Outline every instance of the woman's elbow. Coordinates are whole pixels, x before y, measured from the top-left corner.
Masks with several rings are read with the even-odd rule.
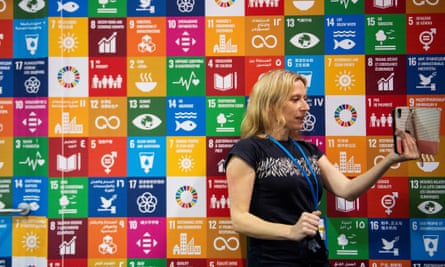
[[[238,224],[237,224],[232,221],[232,224],[234,232],[238,234],[245,234],[245,233],[242,229],[242,227]]]
[[[349,194],[344,197],[343,198],[348,201],[355,201],[359,196],[353,194]]]
[[[331,192],[337,197],[339,197],[344,199],[348,201],[353,201],[355,200],[360,196],[349,190],[341,190],[336,192],[332,191]]]
[[[243,224],[244,220],[243,221],[242,216],[238,214],[238,215],[231,213],[231,221],[233,229],[236,233],[241,234],[245,234],[244,223]]]

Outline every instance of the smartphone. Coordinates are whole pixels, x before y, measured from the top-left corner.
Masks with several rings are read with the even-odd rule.
[[[393,116],[394,142],[394,148],[396,153],[403,153],[403,148],[401,138],[395,134],[397,129],[411,134],[415,138],[420,153],[434,155],[438,153],[440,140],[440,125],[441,109],[437,108],[431,108],[413,107],[403,106],[401,107],[395,107],[392,112]]]

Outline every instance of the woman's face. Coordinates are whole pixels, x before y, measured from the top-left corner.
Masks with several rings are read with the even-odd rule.
[[[307,102],[306,88],[302,81],[295,81],[294,85],[288,100],[285,105],[283,109],[283,114],[286,120],[286,126],[289,131],[299,131],[302,129],[304,120],[306,113],[310,108]]]

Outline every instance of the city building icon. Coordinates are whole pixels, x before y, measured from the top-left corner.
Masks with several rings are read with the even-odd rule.
[[[220,35],[219,36],[219,44],[214,45],[213,52],[222,53],[235,53],[238,51],[238,47],[236,44],[232,44],[232,40],[230,37],[227,41],[226,36],[227,35],[222,34]]]
[[[176,255],[200,255],[201,253],[201,246],[197,245],[194,244],[194,237],[189,240],[188,239],[187,233],[180,233],[180,244],[178,245],[176,244],[173,248],[173,254]]]
[[[341,151],[340,154],[340,163],[335,163],[334,165],[340,172],[345,173],[360,173],[362,172],[361,168],[361,164],[357,163],[354,162],[354,156],[351,156],[348,160],[347,155],[348,157],[347,152],[343,151]]]
[[[70,113],[68,112],[62,112],[62,122],[55,125],[54,132],[56,134],[82,134],[83,132],[83,125],[81,124],[77,124],[77,117],[73,117],[71,120]]]

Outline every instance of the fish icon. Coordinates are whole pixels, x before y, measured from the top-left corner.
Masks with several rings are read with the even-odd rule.
[[[185,131],[190,131],[194,130],[197,126],[197,125],[194,121],[188,120],[186,120],[182,122],[176,121],[176,127],[175,131],[177,131],[181,129]]]
[[[356,44],[353,40],[349,39],[344,39],[340,41],[337,41],[335,38],[334,40],[334,50],[340,47],[341,48],[347,50],[349,50],[353,48]]]
[[[65,11],[70,13],[74,12],[78,10],[80,6],[75,2],[71,1],[64,3],[62,1],[58,1],[57,3],[58,5],[57,12]]]

